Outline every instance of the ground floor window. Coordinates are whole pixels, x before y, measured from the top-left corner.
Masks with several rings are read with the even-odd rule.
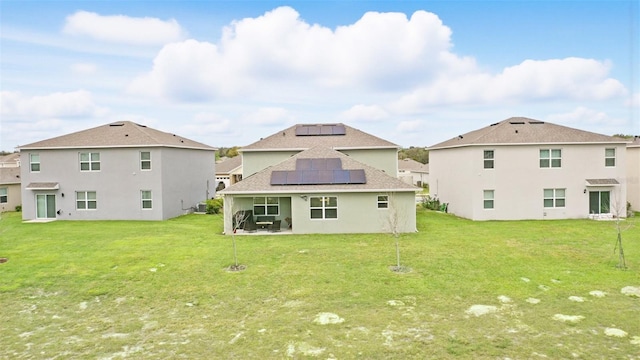
[[[309,197],[310,209],[310,215],[311,219],[337,219],[337,197],[326,197]]]
[[[76,194],[76,209],[81,210],[93,209],[97,209],[97,199],[95,191],[77,191]]]
[[[611,213],[610,202],[610,191],[589,191],[589,210],[590,214],[606,214]]]
[[[253,207],[254,215],[275,215],[275,216],[279,215],[279,197],[253,197]]]
[[[387,195],[378,195],[377,198],[377,208],[381,209],[385,209],[389,207],[389,196]]]
[[[565,207],[565,189],[544,189],[544,200],[543,200],[545,208],[556,208]]]
[[[0,203],[7,203],[8,201],[8,192],[6,187],[2,187],[4,188],[0,188]]]
[[[142,190],[141,193],[141,197],[142,209],[152,209],[152,191],[148,190]]]
[[[483,208],[486,209],[493,209],[494,207],[494,190],[484,190],[483,193]]]

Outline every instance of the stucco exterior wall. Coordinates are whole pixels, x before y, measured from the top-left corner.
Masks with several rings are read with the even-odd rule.
[[[56,209],[60,210],[57,219],[72,220],[163,220],[183,213],[180,200],[184,198],[191,207],[196,202],[204,199],[206,188],[196,188],[195,183],[205,184],[208,179],[212,185],[215,181],[215,160],[214,151],[189,150],[154,147],[152,148],[138,148],[25,150],[21,151],[22,175],[23,220],[36,219],[36,206],[35,193],[55,194]],[[100,152],[100,171],[80,171],[79,152]],[[76,210],[76,191],[96,191],[97,208],[90,210]],[[36,191],[24,189],[31,182],[55,182],[59,184],[59,190],[42,190]],[[151,170],[140,170],[140,151],[149,151],[151,155]],[[38,153],[40,157],[41,172],[30,172],[29,153]],[[152,194],[152,209],[142,209],[141,190],[150,190]],[[186,181],[185,186],[179,186],[181,181]]]
[[[627,199],[634,211],[640,211],[640,146],[634,146],[630,147],[627,147]]]
[[[390,176],[397,177],[398,171],[398,161],[397,157],[398,149],[392,148],[386,148],[382,149],[357,149],[337,150],[349,156],[358,161],[386,172]]]
[[[565,144],[563,145],[473,146],[461,148],[431,150],[430,158],[431,193],[438,196],[441,202],[449,202],[448,211],[460,216],[476,220],[558,219],[573,218],[586,218],[589,214],[589,191],[611,191],[612,202],[626,199],[626,154],[624,145],[616,144]],[[539,168],[539,149],[562,149],[562,166],[558,168]],[[551,208],[544,208],[544,189],[565,189],[565,207]],[[616,179],[621,185],[596,187],[586,185],[586,179]],[[616,167],[605,167],[605,148],[616,148]],[[494,169],[483,169],[483,150],[494,150]],[[484,209],[484,190],[494,190],[494,209]]]
[[[7,188],[7,203],[0,203],[0,212],[15,211],[16,206],[21,205],[22,201],[21,200],[21,186],[18,182],[18,184],[8,184],[0,185],[0,188]]]
[[[262,170],[268,167],[279,163],[300,152],[298,151],[246,151],[242,152],[243,178],[245,178]]]

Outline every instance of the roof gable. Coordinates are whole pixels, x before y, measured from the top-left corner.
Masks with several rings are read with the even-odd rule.
[[[302,150],[311,148],[317,146],[324,146],[337,149],[362,148],[400,148],[395,144],[352,127],[339,123],[332,124],[297,124],[269,136],[240,149],[242,151],[294,150]]]
[[[557,144],[580,143],[626,143],[623,139],[581,130],[523,117],[513,117],[477,130],[466,133],[454,138],[434,145],[428,148],[431,150],[445,148],[479,145],[496,144],[514,145],[523,144]]]
[[[398,169],[402,171],[406,171],[419,172],[428,173],[429,171],[429,165],[427,164],[423,164],[413,159],[409,158],[404,158],[406,159],[399,160],[398,163]]]
[[[240,181],[221,191],[222,194],[243,194],[321,192],[358,192],[381,191],[415,191],[419,189],[377,169],[362,163],[342,153],[326,147],[318,146],[301,152],[273,166],[267,168]],[[363,170],[367,183],[333,184],[322,184],[272,185],[272,172],[296,171],[299,159],[336,159],[340,159],[342,170]]]
[[[239,156],[232,157],[220,162],[216,163],[215,170],[217,174],[229,174],[235,170],[242,166],[242,156],[238,155]]]
[[[97,148],[120,147],[168,147],[185,148],[205,150],[215,150],[215,148],[209,146],[174,134],[167,133],[128,121],[120,121],[76,132],[25,145],[18,147],[22,149],[74,148]]]

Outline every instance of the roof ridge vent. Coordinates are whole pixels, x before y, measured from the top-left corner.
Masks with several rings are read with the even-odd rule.
[[[111,127],[120,127],[124,126],[124,123],[112,123],[108,125]]]
[[[530,120],[529,123],[530,124],[534,125],[538,124],[542,124],[546,123],[544,121],[534,120]]]

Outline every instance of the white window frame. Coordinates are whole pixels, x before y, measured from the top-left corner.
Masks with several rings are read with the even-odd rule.
[[[483,190],[483,209],[486,210],[491,210],[495,208],[495,190]]]
[[[151,152],[149,151],[140,151],[140,170],[143,171],[151,171],[152,169],[152,163]],[[144,154],[148,154],[148,159],[144,159]],[[148,168],[145,168],[145,164],[148,164]]]
[[[253,197],[253,212],[255,216],[280,216],[280,197]],[[257,211],[256,212],[256,208],[262,209],[265,212]],[[275,209],[277,213],[273,213],[273,209]]]
[[[616,165],[616,149],[614,148],[605,148],[605,167],[615,167]]]
[[[387,194],[379,194],[381,195],[377,195],[377,207],[378,209],[387,210],[389,207],[389,195]]]
[[[100,159],[100,152],[79,152],[80,172],[99,172],[101,168]],[[83,164],[88,164],[88,169],[83,169]],[[86,155],[89,159],[82,159]]]
[[[0,187],[0,203],[8,203],[8,188],[6,187]]]
[[[309,196],[309,207],[310,211],[309,214],[311,220],[336,220],[338,217],[338,198],[335,196]],[[328,211],[332,211],[330,210],[335,210],[335,217],[327,217]],[[313,217],[314,212],[317,213],[320,211],[321,217]],[[317,200],[315,199],[319,199],[320,206],[315,206],[313,205]],[[329,205],[332,201],[332,198],[336,206]]]
[[[76,210],[85,211],[90,210],[88,211],[97,210],[97,195],[96,191],[76,191]],[[93,204],[93,207],[90,206]],[[82,206],[79,205],[82,204]]]
[[[494,169],[495,165],[495,151],[493,150],[483,150],[483,168],[486,169]],[[490,163],[490,167],[488,166]],[[490,157],[487,156],[490,155]]]
[[[141,209],[144,210],[152,210],[153,208],[153,200],[152,191],[150,190],[142,190],[140,191],[141,205]],[[146,207],[145,204],[149,204]],[[146,196],[148,193],[148,197]]]
[[[539,154],[539,162],[540,168],[562,168],[562,149],[554,148],[546,148],[544,149],[540,149]],[[546,152],[546,155],[543,155],[543,152]]]
[[[40,157],[39,153],[31,153],[29,154],[30,172],[37,173],[35,172],[40,172],[41,166]],[[37,169],[35,171],[34,169],[34,165],[37,165]]]
[[[543,190],[543,204],[544,208],[566,208],[566,189],[562,188],[549,188]]]

